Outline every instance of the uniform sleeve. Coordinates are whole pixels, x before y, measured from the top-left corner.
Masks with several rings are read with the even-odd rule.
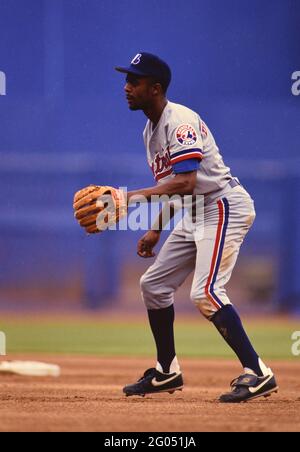
[[[186,160],[173,164],[173,171],[175,174],[179,174],[184,173],[196,171],[199,169],[200,165],[200,163],[198,159],[194,158]]]
[[[192,121],[178,124],[175,128],[173,126],[169,134],[169,148],[171,164],[175,174],[185,172],[198,170],[200,163],[203,158],[203,144],[198,121]]]

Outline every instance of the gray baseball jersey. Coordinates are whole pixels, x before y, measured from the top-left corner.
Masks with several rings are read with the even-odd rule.
[[[254,203],[246,190],[233,179],[229,169],[224,163],[212,134],[197,113],[183,106],[168,102],[154,131],[149,120],[144,131],[144,137],[149,163],[157,182],[162,183],[179,173],[197,170],[197,185],[194,193],[204,195],[205,199],[203,214],[203,222],[198,227],[205,227],[200,235],[190,219],[177,225],[162,248],[155,262],[141,278],[142,296],[148,309],[160,309],[170,306],[174,301],[174,294],[190,273],[195,272],[191,293],[191,298],[206,318],[211,318],[217,310],[231,303],[224,288],[230,278],[238,256],[241,245],[255,218]]]
[[[218,148],[212,134],[207,126],[197,113],[184,106],[170,102],[168,102],[155,129],[153,131],[151,121],[148,121],[144,132],[144,140],[147,152],[148,162],[153,173],[155,179],[159,184],[164,182],[169,178],[173,177],[178,173],[182,173],[193,169],[197,169],[197,181],[195,193],[205,195],[222,190],[232,178],[230,170],[224,163]]]

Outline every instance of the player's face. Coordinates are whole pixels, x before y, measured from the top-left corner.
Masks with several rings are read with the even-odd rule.
[[[130,110],[134,111],[139,110],[144,110],[152,106],[153,99],[154,96],[153,91],[153,84],[149,77],[141,77],[131,74],[127,74],[125,87],[124,88],[126,96]]]

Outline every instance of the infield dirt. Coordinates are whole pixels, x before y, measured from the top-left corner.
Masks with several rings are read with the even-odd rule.
[[[148,431],[157,432],[250,431],[300,431],[300,361],[283,362],[275,361],[272,365],[280,386],[280,392],[267,399],[259,399],[246,404],[236,405],[222,405],[217,402],[217,398],[223,391],[228,389],[229,382],[241,372],[236,362],[221,360],[200,360],[182,359],[182,365],[186,385],[183,392],[178,392],[173,395],[163,394],[153,396],[126,398],[122,393],[122,387],[140,377],[144,370],[153,364],[149,359],[80,357],[76,356],[65,357],[59,356],[22,356],[13,356],[13,359],[39,360],[59,364],[62,369],[62,376],[56,379],[50,378],[36,378],[4,375],[0,375],[0,431],[46,431],[74,431],[131,432]]]

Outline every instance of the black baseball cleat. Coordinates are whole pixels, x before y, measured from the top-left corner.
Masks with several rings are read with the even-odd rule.
[[[143,396],[154,393],[168,392],[171,394],[178,390],[182,390],[184,385],[182,375],[181,373],[175,373],[165,374],[160,372],[154,368],[150,368],[144,373],[143,377],[133,384],[125,386],[123,389],[123,391],[127,397],[136,395]]]
[[[222,403],[238,403],[245,402],[261,397],[269,397],[273,392],[277,393],[279,388],[278,387],[275,378],[273,374],[261,377],[251,374],[244,374],[239,377],[231,382],[232,391],[228,393],[223,394],[218,400]]]

